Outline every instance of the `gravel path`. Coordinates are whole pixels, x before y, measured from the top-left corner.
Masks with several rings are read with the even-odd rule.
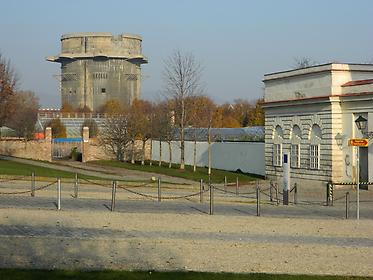
[[[366,275],[373,276],[373,220],[356,221],[352,220],[285,218],[191,214],[122,213],[105,211],[69,210],[64,211],[5,208],[0,210],[0,267],[82,269],[140,269],[213,271],[324,274],[347,275]]]

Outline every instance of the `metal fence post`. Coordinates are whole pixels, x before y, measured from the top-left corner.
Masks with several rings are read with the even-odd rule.
[[[36,173],[32,172],[31,177],[31,197],[34,197],[35,195],[35,174]]]
[[[210,201],[209,214],[212,215],[213,215],[214,209],[214,188],[211,184],[210,182],[209,187]]]
[[[61,210],[61,180],[59,177],[57,180],[57,210]]]
[[[204,192],[203,187],[203,179],[200,179],[200,203],[203,203],[203,190]]]
[[[295,183],[294,186],[294,204],[296,205],[298,201],[297,194],[297,183]]]
[[[227,184],[227,178],[228,177],[224,176],[224,189],[226,192]]]
[[[346,219],[349,219],[349,205],[350,203],[349,192],[346,192],[346,206],[345,204],[346,208],[345,211],[345,215]]]
[[[256,190],[257,206],[257,216],[260,216],[260,188],[258,182],[257,183]]]
[[[236,195],[239,195],[239,180],[237,176],[236,179]]]
[[[158,181],[158,202],[161,202],[161,179],[159,176]]]
[[[115,210],[115,206],[116,194],[116,181],[112,181],[112,193],[111,208],[110,210],[113,211]]]
[[[279,198],[278,194],[279,196],[278,189],[278,185],[276,182],[275,184],[274,187],[275,185],[276,197],[276,202],[278,206],[279,204],[279,199],[278,196]]]
[[[78,175],[79,174],[75,173],[75,177],[74,188],[74,198],[78,198]]]

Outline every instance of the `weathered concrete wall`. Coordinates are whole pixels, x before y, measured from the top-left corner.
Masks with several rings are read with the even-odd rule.
[[[0,154],[4,155],[37,160],[47,161],[52,162],[52,152],[51,154],[52,148],[51,129],[47,127],[46,132],[46,136],[44,140],[35,140],[29,141],[10,139],[0,139]]]
[[[216,142],[211,144],[212,160],[212,168],[234,171],[239,169],[243,172],[265,176],[264,142]],[[196,161],[197,166],[208,166],[208,142],[197,142]],[[189,165],[193,165],[194,159],[194,141],[185,141],[185,164]],[[179,142],[172,142],[171,146],[172,162],[175,163],[180,163],[180,146]],[[169,161],[169,147],[168,143],[162,142],[162,153],[161,160],[167,162]],[[160,148],[159,141],[153,141],[152,156],[152,160],[159,160],[159,152]]]
[[[141,72],[141,64],[147,63],[147,60],[142,54],[141,46],[142,38],[137,35],[122,34],[118,36],[114,36],[109,33],[74,33],[61,36],[61,55],[46,58],[50,61],[61,63],[61,90],[62,104],[69,104],[75,109],[82,108],[86,106],[92,110],[96,111],[109,100],[115,100],[119,102],[123,105],[127,105],[140,96]]]

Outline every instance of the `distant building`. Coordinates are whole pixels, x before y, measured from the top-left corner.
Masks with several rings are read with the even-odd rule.
[[[61,63],[61,99],[62,105],[70,105],[74,110],[85,108],[94,111],[98,111],[108,100],[115,100],[124,105],[131,104],[133,100],[140,97],[141,77],[141,64],[147,63],[147,59],[142,54],[141,46],[142,38],[137,35],[122,34],[118,36],[114,36],[110,33],[74,33],[61,36],[61,52],[58,56],[47,57],[48,61]]]
[[[355,125],[355,121],[360,115],[368,120],[368,130],[373,131],[373,65],[367,64],[345,64],[331,63],[306,68],[268,74],[264,75],[265,93],[265,102],[263,106],[265,111],[265,150],[266,176],[271,179],[282,180],[283,170],[283,156],[286,152],[290,156],[291,176],[292,183],[296,182],[301,186],[314,187],[324,191],[326,182],[355,182],[356,166],[356,158],[353,152],[353,147],[348,145],[348,139],[364,137]],[[360,147],[360,182],[373,181],[373,148],[371,144],[369,147]]]

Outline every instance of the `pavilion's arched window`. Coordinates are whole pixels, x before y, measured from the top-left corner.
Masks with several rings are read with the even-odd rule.
[[[292,128],[291,135],[291,143],[290,160],[290,164],[292,168],[300,168],[300,146],[302,137],[300,128],[298,125],[294,125]]]
[[[282,166],[282,144],[284,135],[281,126],[277,125],[275,128],[274,132],[273,143],[273,165],[276,166]]]
[[[310,135],[309,157],[310,161],[310,169],[320,169],[320,146],[322,138],[322,131],[319,125],[315,124],[312,127]]]

